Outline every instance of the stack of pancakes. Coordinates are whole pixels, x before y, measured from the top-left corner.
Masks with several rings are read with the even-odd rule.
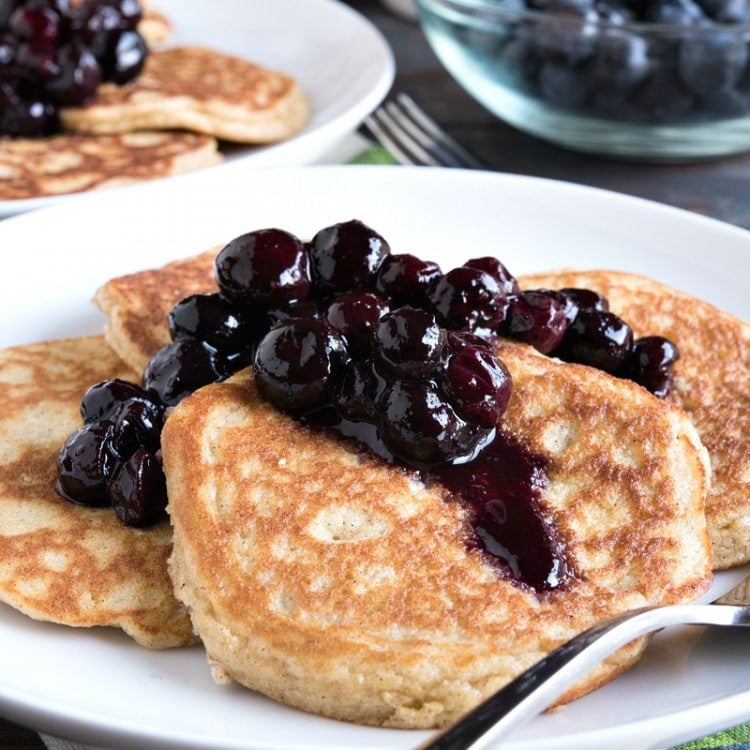
[[[13,348],[0,354],[0,379],[8,396],[0,423],[6,455],[0,483],[0,599],[32,616],[72,625],[116,624],[147,646],[179,645],[199,636],[217,681],[232,679],[290,705],[332,717],[380,726],[431,727],[448,723],[570,637],[597,622],[634,607],[692,601],[709,587],[712,570],[750,561],[749,425],[750,325],[642,276],[608,272],[550,274],[519,279],[523,287],[585,285],[609,296],[612,309],[634,325],[636,334],[667,334],[680,347],[675,393],[664,403],[636,385],[596,370],[544,357],[525,345],[499,342],[499,354],[513,375],[514,393],[502,425],[521,442],[547,458],[549,484],[540,509],[562,543],[573,575],[561,588],[541,593],[503,577],[466,543],[467,521],[463,507],[394,467],[303,426],[260,400],[249,369],[187,397],[168,416],[162,439],[171,523],[143,531],[119,527],[111,510],[75,507],[53,496],[54,460],[65,435],[80,424],[77,408],[83,389],[100,378],[135,377],[153,352],[168,340],[166,314],[178,298],[213,289],[213,251],[157,269],[114,279],[99,290],[95,300],[108,317],[105,336]],[[642,638],[612,656],[561,699],[565,702],[596,688],[636,662],[646,644]]]
[[[45,139],[0,139],[0,200],[12,200],[73,193],[172,175],[220,163],[223,158],[218,141],[246,144],[264,144],[284,140],[300,130],[308,117],[308,102],[294,78],[243,59],[199,46],[157,48],[170,37],[169,20],[145,3],[144,16],[139,28],[151,48],[143,71],[136,80],[124,86],[102,83],[93,102],[85,107],[64,109],[60,113],[64,133]]]

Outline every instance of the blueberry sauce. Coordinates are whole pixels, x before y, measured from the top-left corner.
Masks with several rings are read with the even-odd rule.
[[[661,398],[670,391],[673,365],[680,355],[673,343],[657,335],[634,339],[629,325],[609,311],[606,299],[589,289],[523,290],[500,260],[482,256],[444,273],[437,264],[406,254],[391,254],[387,240],[357,219],[321,229],[308,243],[281,229],[261,229],[236,237],[218,253],[215,265],[217,293],[187,297],[176,304],[167,318],[172,341],[155,353],[145,368],[141,385],[109,380],[90,388],[80,409],[85,423],[61,447],[57,491],[68,501],[91,506],[110,505],[125,525],[146,526],[165,516],[166,494],[161,465],[160,432],[165,412],[195,390],[252,364],[254,385],[265,400],[307,427],[353,443],[360,450],[441,489],[446,501],[461,503],[467,510],[466,546],[480,553],[499,576],[542,593],[564,586],[572,574],[561,542],[543,507],[549,461],[513,438],[502,422],[514,389],[511,375],[492,344],[499,336],[521,341],[552,357],[595,366],[618,377],[631,378]]]

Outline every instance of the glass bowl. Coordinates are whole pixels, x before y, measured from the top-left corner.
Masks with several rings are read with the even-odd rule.
[[[417,0],[420,22],[427,39],[444,66],[469,93],[495,115],[520,130],[569,149],[627,159],[651,161],[688,161],[750,150],[750,19],[733,18],[732,11],[748,5],[731,0],[508,0]],[[658,20],[651,22],[631,11],[639,6]]]

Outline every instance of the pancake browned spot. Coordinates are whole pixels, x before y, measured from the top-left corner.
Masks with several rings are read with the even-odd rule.
[[[501,426],[524,444],[548,457],[549,487],[541,501],[576,575],[561,588],[540,594],[501,575],[467,539],[467,513],[443,493],[337,439],[302,426],[259,399],[249,369],[222,383],[204,387],[180,403],[166,422],[162,442],[174,539],[170,570],[177,596],[186,603],[218,680],[228,677],[285,703],[339,719],[390,727],[430,727],[451,721],[573,635],[607,617],[635,607],[693,600],[710,584],[711,557],[702,503],[708,480],[707,456],[683,410],[659,401],[640,387],[588,368],[558,363],[523,346],[503,345],[499,353],[513,374],[514,394]],[[564,697],[568,701],[606,682],[635,662],[645,642],[638,641],[614,655]]]
[[[0,351],[0,384],[3,390],[3,408],[0,414],[0,600],[36,619],[80,627],[118,626],[143,646],[156,649],[183,645],[196,641],[186,611],[174,596],[166,565],[171,546],[171,528],[166,521],[144,531],[123,526],[111,509],[81,507],[60,499],[54,489],[59,449],[70,433],[81,424],[80,400],[87,387],[103,379],[117,377],[133,379],[131,372],[106,346],[102,337],[95,336],[20,346]]]
[[[307,100],[294,78],[241,58],[198,46],[153,50],[148,56],[143,70],[137,79],[124,86],[107,83],[101,85],[92,103],[85,107],[62,109],[60,114],[63,127],[69,131],[94,134],[126,132],[137,130],[181,129],[207,134],[223,140],[255,144],[275,142],[289,137],[301,129],[308,117],[309,108]]]
[[[47,138],[19,139],[0,139],[0,200],[13,200],[66,194],[124,185],[190,171],[219,163],[222,159],[216,140],[208,136],[179,132],[145,132],[96,136],[61,134]]]
[[[709,453],[713,470],[712,485],[706,500],[706,510],[712,541],[716,570],[750,562],[750,324],[692,296],[640,275],[605,270],[587,271],[566,270],[522,276],[519,280],[523,288],[545,287],[549,288],[584,287],[594,289],[608,298],[611,310],[624,318],[633,328],[636,336],[655,334],[666,336],[677,344],[681,356],[674,367],[675,383],[670,398],[688,413]]]

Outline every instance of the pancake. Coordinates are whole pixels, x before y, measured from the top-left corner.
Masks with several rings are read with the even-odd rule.
[[[706,500],[706,510],[712,541],[716,570],[750,562],[750,324],[724,312],[701,300],[640,275],[610,271],[575,271],[571,270],[530,275],[518,279],[523,288],[547,287],[551,288],[584,287],[596,290],[608,297],[611,309],[625,319],[634,329],[636,335],[657,334],[667,336],[679,346],[680,358],[674,367],[675,381],[670,398],[685,410],[693,422],[711,458],[713,472],[711,488]]]
[[[67,131],[95,134],[118,133],[139,130],[180,129],[207,134],[226,141],[255,144],[269,143],[283,140],[300,130],[308,116],[307,100],[294,79],[282,73],[270,70],[247,60],[198,46],[190,46],[151,51],[137,80],[124,86],[107,83],[101,85],[92,103],[83,108],[63,108],[60,113],[61,121]]]
[[[73,193],[128,184],[185,172],[219,163],[223,159],[218,151],[216,140],[207,136],[177,132],[144,132],[115,135],[93,136],[62,134],[47,138],[19,139],[0,139],[0,200],[14,200]]]
[[[0,351],[0,381],[4,396],[0,425],[0,600],[32,618],[77,627],[110,626],[121,628],[139,644],[149,648],[169,648],[196,641],[185,610],[174,597],[166,563],[171,547],[171,528],[166,520],[145,531],[123,526],[110,508],[85,508],[60,499],[54,489],[59,449],[70,433],[81,424],[80,400],[87,387],[107,377],[133,378],[131,371],[110,352],[99,335],[15,347]]]
[[[149,358],[162,346],[170,341],[167,316],[172,307],[183,297],[193,294],[217,291],[213,273],[213,262],[219,248],[214,248],[198,256],[175,261],[161,268],[137,272],[112,279],[97,290],[93,301],[106,316],[105,335],[107,342],[124,362],[128,363],[135,372],[142,372]]]
[[[218,681],[232,679],[286,704],[338,719],[389,727],[429,727],[447,724],[576,633],[610,616],[638,606],[691,601],[709,586],[711,558],[702,502],[708,481],[707,456],[683,410],[660,401],[640,387],[589,368],[559,363],[521,345],[502,345],[499,353],[513,375],[514,393],[501,425],[525,445],[547,456],[549,485],[542,502],[574,574],[560,589],[540,593],[499,573],[468,540],[465,510],[434,485],[428,487],[398,469],[337,439],[307,429],[260,400],[248,369],[221,383],[202,388],[181,402],[167,420],[161,439],[175,544],[169,565],[177,596],[187,605]],[[608,681],[634,663],[646,642],[642,639],[615,654],[562,698],[568,701]]]

